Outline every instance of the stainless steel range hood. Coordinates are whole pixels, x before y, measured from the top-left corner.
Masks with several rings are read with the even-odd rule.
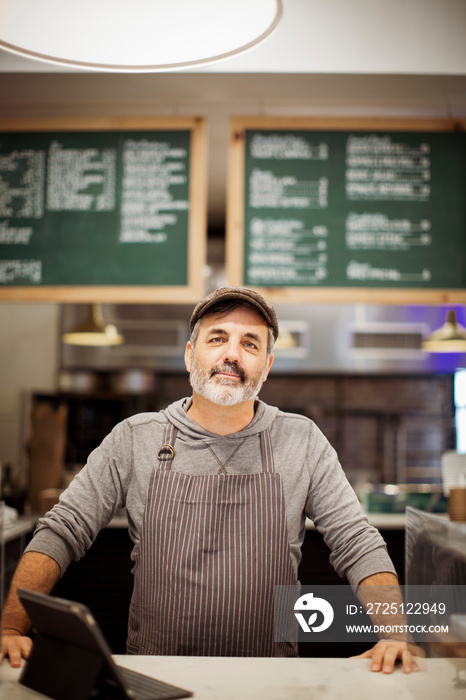
[[[466,367],[466,354],[435,355],[422,352],[422,339],[444,322],[445,307],[414,306],[346,305],[276,305],[281,329],[281,337],[276,349],[274,371],[285,373],[321,373],[325,372],[368,373],[450,373],[459,367]],[[85,348],[61,345],[61,370],[83,369],[116,371],[131,368],[174,371],[184,369],[183,354],[188,335],[188,322],[192,307],[180,305],[165,305],[103,304],[103,314],[106,321],[115,325],[125,338],[124,345],[107,348]],[[82,305],[64,305],[62,309],[61,332],[78,323],[84,311]],[[464,323],[464,308],[457,309],[459,320]]]

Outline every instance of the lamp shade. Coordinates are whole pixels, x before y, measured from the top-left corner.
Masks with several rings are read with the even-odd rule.
[[[103,318],[100,304],[89,305],[87,317],[84,322],[62,335],[62,341],[66,344],[85,346],[106,346],[121,345],[124,341],[123,335],[119,334],[115,326],[111,324],[106,324]]]
[[[60,0],[0,0],[0,47],[8,51],[34,59],[72,67],[103,71],[134,72],[174,70],[216,62],[251,49],[268,37],[278,24],[282,14],[282,0],[130,0],[76,0],[71,3]]]
[[[448,313],[446,322],[442,327],[432,332],[428,338],[423,343],[423,350],[432,353],[459,353],[466,352],[466,329],[458,323],[455,310],[451,309]]]

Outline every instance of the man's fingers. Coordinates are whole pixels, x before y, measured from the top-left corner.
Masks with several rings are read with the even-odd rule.
[[[20,666],[21,664],[21,653],[19,647],[16,645],[12,645],[8,650],[8,656],[10,661],[10,665],[15,668]]]
[[[3,638],[3,657],[8,656],[11,666],[15,668],[20,667],[22,658],[28,658],[32,645],[32,640],[28,637],[15,636],[11,638],[7,636]]]
[[[384,647],[381,646],[377,647],[377,645],[372,651],[371,657],[372,655],[371,671],[379,671],[381,670],[384,657]]]
[[[383,667],[382,669],[383,673],[392,673],[397,659],[402,654],[402,650],[392,646],[387,646],[383,658]]]
[[[406,673],[410,673],[414,670],[417,670],[411,653],[408,648],[402,651],[401,656],[403,672]]]
[[[19,667],[21,664],[21,651],[19,646],[17,643],[11,642],[4,640],[3,647],[3,658],[8,657],[11,667]]]
[[[358,658],[371,659],[371,671],[382,671],[387,674],[393,672],[397,659],[401,660],[403,672],[410,673],[413,671],[423,670],[423,659],[424,653],[422,649],[413,645],[407,646],[401,642],[380,641],[374,647],[359,655],[350,657],[351,658]]]
[[[408,649],[399,643],[379,642],[373,648],[354,658],[371,658],[371,671],[377,672],[382,670],[385,673],[392,673],[394,669],[396,661],[399,657],[402,662],[403,670],[406,674],[412,671],[412,656]]]

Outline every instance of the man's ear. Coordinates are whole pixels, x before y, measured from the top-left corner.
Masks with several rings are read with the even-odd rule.
[[[192,348],[190,341],[188,341],[186,346],[184,358],[185,362],[185,365],[188,372],[189,373],[191,369]]]
[[[267,367],[266,369],[266,373],[263,381],[266,381],[274,360],[274,356],[275,355],[271,354],[268,359]]]

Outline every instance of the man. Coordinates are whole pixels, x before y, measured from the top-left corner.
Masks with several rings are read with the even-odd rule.
[[[20,586],[49,593],[72,559],[79,559],[120,507],[127,507],[130,534],[134,543],[134,589],[128,618],[128,653],[270,656],[296,656],[295,644],[273,642],[273,585],[296,585],[306,515],[313,519],[332,551],[332,565],[353,584],[397,584],[395,572],[381,535],[369,525],[329,443],[311,420],[264,404],[256,398],[273,362],[272,348],[279,332],[275,310],[256,291],[228,286],[207,296],[193,310],[185,359],[193,391],[192,398],[176,402],[162,412],[137,415],[120,423],[90,456],[87,464],[48,514],[42,519],[18,567],[4,613],[3,651],[15,667],[29,652],[31,641],[25,636],[30,623],[14,592]],[[372,669],[392,672],[396,658],[401,658],[406,673],[416,666],[404,642],[382,641],[363,656],[372,658]]]

